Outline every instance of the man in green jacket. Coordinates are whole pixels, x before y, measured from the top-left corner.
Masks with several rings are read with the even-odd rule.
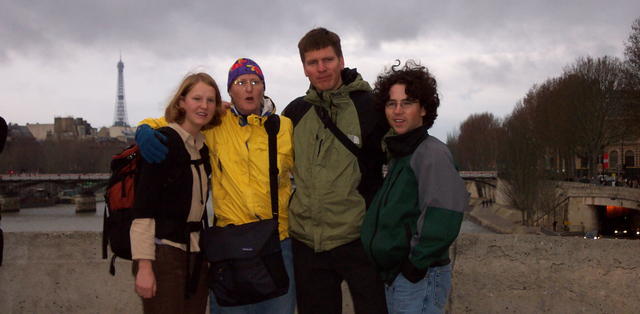
[[[298,310],[300,314],[315,313],[341,313],[342,306],[341,283],[346,280],[352,296],[356,313],[386,313],[383,283],[365,254],[360,239],[360,229],[366,208],[382,181],[382,165],[384,158],[381,148],[381,140],[388,127],[383,114],[375,110],[370,85],[353,69],[345,68],[338,35],[323,28],[317,28],[308,32],[300,41],[298,46],[305,74],[309,79],[311,85],[305,96],[297,98],[286,107],[282,114],[294,122],[294,150],[295,162],[293,170],[296,188],[290,204],[289,219],[292,241]],[[346,140],[356,145],[353,153],[331,130],[330,124],[334,125]]]

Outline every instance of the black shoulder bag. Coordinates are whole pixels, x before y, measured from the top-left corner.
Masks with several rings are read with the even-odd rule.
[[[289,280],[285,267],[280,244],[278,226],[278,186],[277,149],[277,135],[280,124],[279,117],[275,114],[268,117],[264,125],[268,135],[269,157],[269,171],[272,212],[272,218],[250,223],[220,227],[214,225],[203,232],[202,245],[205,255],[211,266],[208,283],[216,297],[217,303],[222,306],[235,306],[256,303],[283,295],[288,292]]]

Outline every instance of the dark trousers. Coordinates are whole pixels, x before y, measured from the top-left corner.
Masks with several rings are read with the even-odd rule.
[[[3,236],[3,232],[1,228],[0,229],[0,266],[2,266],[3,256],[4,240]]]
[[[341,282],[346,279],[352,298],[356,314],[364,314],[387,313],[384,289],[384,285],[372,264],[368,259],[359,240],[343,245],[328,251],[318,253],[301,242],[293,239],[292,243],[298,314],[310,314],[314,313],[325,314],[342,313],[342,299]]]
[[[155,297],[147,299],[142,298],[143,304],[143,310],[145,314],[165,313],[169,314],[178,313],[187,313],[202,314],[206,312],[206,308],[208,297],[207,277],[208,265],[207,261],[201,261],[202,263],[199,274],[196,293],[188,298],[185,297],[186,285],[187,281],[186,276],[187,269],[186,252],[180,249],[166,245],[156,245],[156,260],[152,262],[157,288]],[[196,262],[198,262],[195,253],[190,253],[190,270],[193,271]],[[137,272],[137,263],[133,263],[133,267],[134,277]]]

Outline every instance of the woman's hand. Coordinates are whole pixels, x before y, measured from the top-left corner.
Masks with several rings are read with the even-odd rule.
[[[136,275],[135,286],[135,290],[137,294],[143,298],[153,298],[156,294],[156,282],[152,267],[151,260],[141,259],[143,260],[138,260],[138,271]]]

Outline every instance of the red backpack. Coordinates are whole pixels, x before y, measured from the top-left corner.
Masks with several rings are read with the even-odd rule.
[[[113,255],[111,259],[109,271],[112,275],[115,275],[115,268],[114,264],[116,256],[131,261],[130,229],[133,218],[132,212],[135,199],[135,188],[138,177],[139,162],[141,157],[137,145],[131,145],[118,154],[113,156],[110,166],[111,173],[106,190],[105,197],[105,207],[103,221],[103,230],[102,247],[103,259],[107,259],[107,246],[110,246]]]

